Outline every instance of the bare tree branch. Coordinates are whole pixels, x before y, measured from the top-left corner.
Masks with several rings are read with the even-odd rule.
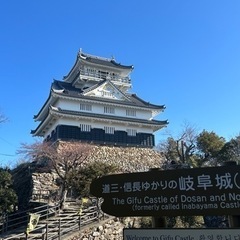
[[[6,116],[4,114],[0,113],[0,123],[3,123],[7,121],[8,120]]]
[[[71,178],[82,168],[85,163],[86,165],[86,160],[91,149],[91,145],[78,142],[58,142],[54,143],[44,142],[43,143],[39,142],[34,142],[36,143],[30,145],[26,144],[22,144],[22,148],[17,152],[25,155],[30,161],[47,161],[49,168],[53,169],[61,180],[61,194],[60,199],[62,200],[62,204],[64,204],[66,194],[70,186],[71,182]]]

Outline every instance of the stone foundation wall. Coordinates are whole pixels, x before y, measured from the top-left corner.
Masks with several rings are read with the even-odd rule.
[[[165,160],[162,154],[155,150],[147,148],[125,147],[117,147],[97,146],[93,146],[93,150],[88,158],[88,161],[91,162],[97,161],[110,163],[117,164],[120,168],[122,172],[134,172],[147,171],[151,168],[160,168]]]
[[[136,227],[134,228],[139,227],[138,218],[132,218],[128,217],[120,220],[119,218],[113,218],[104,222],[102,222],[97,225],[89,227],[80,231],[80,233],[76,233],[75,235],[70,236],[65,240],[118,240],[122,240],[123,238],[123,228]]]
[[[57,181],[58,177],[56,173],[52,172],[54,173],[32,173],[32,180],[33,184],[32,195],[31,200],[35,201],[42,200],[42,197],[47,196],[49,196],[49,198],[44,199],[46,200],[50,200],[48,199],[55,200],[53,199],[57,197],[57,194],[59,190],[59,186],[57,185]]]
[[[87,159],[86,163],[100,162],[112,164],[116,164],[120,167],[120,172],[134,172],[147,171],[152,168],[159,168],[163,163],[164,159],[160,153],[152,149],[147,148],[123,147],[94,146],[90,154]],[[32,200],[37,200],[40,195],[50,194],[52,200],[53,199],[56,194],[59,188],[57,181],[58,177],[56,173],[43,173],[32,173]]]
[[[44,201],[46,202],[58,200],[58,195],[59,189],[58,178],[57,174],[52,171],[48,169],[44,169],[44,164],[41,162],[33,162],[31,163],[24,163],[14,170],[14,183],[16,191],[19,197],[19,205],[20,209],[27,208],[30,200],[35,201]],[[163,165],[164,160],[163,156],[157,151],[148,148],[126,147],[112,147],[106,146],[92,145],[92,149],[90,154],[87,159],[86,163],[101,162],[103,163],[116,164],[119,166],[120,172],[124,173],[148,171],[152,168],[159,168]]]

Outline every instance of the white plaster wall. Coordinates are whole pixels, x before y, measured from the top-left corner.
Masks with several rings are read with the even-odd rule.
[[[115,108],[115,114],[110,114],[108,115],[112,115],[124,117],[136,118],[148,120],[152,118],[152,114],[151,111],[146,110],[142,109],[135,109],[136,111],[136,117],[132,116],[126,116],[126,108],[133,109],[126,106],[124,107],[119,107],[112,104],[99,104],[95,103],[93,104],[90,102],[89,102],[92,106],[92,113],[100,114],[104,114],[104,106],[111,106]],[[58,101],[55,106],[58,107],[60,107],[62,109],[76,111],[80,111],[80,101],[76,101],[62,99]],[[82,103],[86,103],[88,102],[85,102],[81,101]]]
[[[75,101],[67,99],[62,99],[58,100],[56,104],[55,105],[55,106],[60,108],[62,109],[75,111],[79,111],[79,107],[80,109],[79,104],[81,104],[77,101]]]

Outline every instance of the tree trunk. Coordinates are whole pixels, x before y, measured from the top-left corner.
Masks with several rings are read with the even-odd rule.
[[[60,199],[60,208],[63,209],[64,209],[65,204],[67,196],[67,189],[64,185],[62,188]]]

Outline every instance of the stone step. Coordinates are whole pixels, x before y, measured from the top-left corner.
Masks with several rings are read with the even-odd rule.
[[[75,208],[77,209],[71,208],[67,208],[69,209],[64,209],[61,213],[61,214],[70,213],[78,213],[80,210],[80,208]]]
[[[35,230],[34,230],[29,234],[36,239],[42,239],[42,235],[45,230],[46,232],[46,224],[48,224],[49,234],[56,234],[59,230],[59,220],[60,218],[61,226],[61,230],[65,232],[65,233],[71,231],[73,230],[71,229],[78,229],[79,223],[79,214],[80,206],[79,202],[74,201],[70,201],[66,203],[68,203],[63,210],[52,211],[52,209],[48,210],[51,211],[50,217],[48,214],[48,218],[44,217],[40,218],[39,222]],[[84,208],[82,212],[81,219],[81,224],[86,225],[92,222],[93,220],[92,216],[93,218],[92,212],[93,212],[95,208]],[[6,238],[1,236],[0,235],[0,239],[7,239],[11,236],[12,237],[16,237],[15,239],[17,240],[18,236],[17,235],[21,234],[21,236],[18,240],[22,238],[25,240],[25,236],[24,232],[26,231],[26,225],[25,227],[19,228],[6,234]]]

